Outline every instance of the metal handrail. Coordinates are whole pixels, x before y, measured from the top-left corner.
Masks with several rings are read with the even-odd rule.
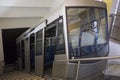
[[[112,57],[100,57],[88,58],[75,59],[63,60],[56,60],[56,62],[63,62],[76,61],[78,62],[76,74],[75,80],[78,80],[79,72],[80,67],[80,63],[81,61],[94,60],[102,60],[115,59],[120,59],[120,56],[112,56],[114,57],[110,56]]]
[[[56,60],[56,62],[60,61],[58,62],[63,62],[76,61],[81,61],[94,60],[101,60],[114,59],[119,59],[120,57],[120,56],[115,56],[111,57],[99,57],[89,58],[85,58],[75,59],[63,60]]]

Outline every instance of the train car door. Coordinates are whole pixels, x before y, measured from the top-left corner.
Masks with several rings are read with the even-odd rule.
[[[25,40],[22,40],[20,45],[20,49],[21,59],[21,63],[20,64],[22,65],[20,69],[23,71],[25,70],[25,53],[24,46],[25,48],[24,41]]]
[[[30,44],[30,72],[33,73],[35,72],[35,34],[31,34],[30,37],[30,42],[29,40]]]
[[[45,49],[44,64],[44,76],[45,78],[49,78],[52,77],[53,63],[57,55],[58,57],[56,58],[63,58],[65,56],[64,54],[65,54],[64,38],[63,33],[63,22],[61,17],[59,18],[48,25],[45,30]],[[62,57],[59,56],[63,55],[64,55],[64,56]]]
[[[25,71],[26,73],[30,73],[30,57],[29,44],[29,38],[27,38],[23,41],[25,41]]]
[[[48,78],[48,76],[49,78],[52,72],[52,66],[54,59],[55,51],[56,47],[55,49],[56,45],[55,47],[56,43],[56,26],[54,21],[52,24],[48,25],[45,29],[45,49],[44,62],[44,77]]]
[[[43,37],[44,33],[43,35],[44,31],[42,28],[41,31],[40,29],[37,33],[36,31],[35,40],[35,74],[41,77],[43,77],[44,63],[43,64],[44,60],[44,55],[43,50],[44,38]]]
[[[17,66],[18,70],[22,71],[22,57],[21,52],[20,43],[18,43],[17,46],[17,50],[18,60],[17,60],[18,62]]]

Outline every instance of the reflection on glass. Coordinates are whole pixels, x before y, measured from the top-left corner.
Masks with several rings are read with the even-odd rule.
[[[42,37],[43,33],[42,35],[42,30],[41,30],[37,32],[36,35],[36,55],[42,55]]]
[[[68,26],[69,42],[69,55],[70,59],[73,58],[88,57],[103,56],[107,55],[108,51],[107,30],[107,23],[106,18],[107,18],[106,14],[106,10],[101,8],[67,8],[67,16]]]

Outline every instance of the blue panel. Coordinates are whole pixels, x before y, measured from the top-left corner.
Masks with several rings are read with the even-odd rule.
[[[45,67],[49,66],[53,63],[55,51],[55,46],[49,46],[51,47],[47,47],[45,53]]]

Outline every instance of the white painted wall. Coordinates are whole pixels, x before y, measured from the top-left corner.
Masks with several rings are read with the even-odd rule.
[[[13,1],[7,0],[0,0],[0,17],[38,17],[42,16],[42,17],[49,13],[49,10],[51,6],[51,0],[11,0]]]
[[[28,18],[30,17],[26,18],[25,17],[23,18],[0,18],[0,29],[4,29],[15,28],[19,28],[30,27],[37,26],[40,22],[41,17],[40,19],[39,17],[37,18],[32,17],[34,18]]]
[[[11,18],[15,17],[13,18],[18,17],[42,17],[46,15],[48,15],[49,11],[49,8],[47,7],[0,7],[0,18],[6,18],[11,17],[9,18],[13,17]]]
[[[63,4],[65,0],[51,0],[51,4],[50,13],[56,11],[56,9],[57,9]]]
[[[20,7],[50,7],[51,5],[51,0],[10,0],[12,1],[8,0],[0,0],[0,6],[12,6],[17,7],[15,6]]]

